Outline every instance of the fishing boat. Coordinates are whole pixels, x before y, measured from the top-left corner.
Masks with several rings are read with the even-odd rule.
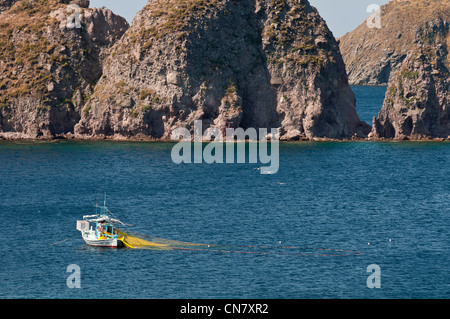
[[[123,246],[123,236],[120,236],[118,231],[115,226],[116,224],[127,225],[116,218],[109,210],[106,206],[106,199],[103,206],[96,205],[96,215],[87,215],[83,216],[83,220],[77,220],[77,230],[81,231],[82,237],[86,244],[90,246],[119,248]]]

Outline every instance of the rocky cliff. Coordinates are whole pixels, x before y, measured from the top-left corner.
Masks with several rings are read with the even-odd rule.
[[[27,0],[15,1],[7,0],[0,2],[0,7],[3,11],[0,15],[0,77],[0,137],[9,138],[35,138],[42,137],[49,138],[68,133],[73,133],[75,124],[80,120],[81,110],[102,73],[102,63],[107,54],[107,49],[113,45],[129,27],[125,19],[105,9],[89,9],[89,0]],[[67,5],[73,3],[81,6],[80,13]],[[76,26],[75,14],[80,17],[80,28]]]
[[[223,130],[228,127],[279,128],[283,139],[292,139],[321,137],[338,138],[349,137],[357,133],[363,137],[368,126],[361,125],[355,109],[355,97],[348,84],[345,68],[337,43],[317,11],[305,0],[149,0],[147,4],[136,16],[130,28],[112,48],[104,64],[103,74],[82,110],[81,119],[75,128],[75,135],[82,138],[95,137],[129,138],[134,137],[170,138],[171,131],[179,126],[192,129],[194,120],[203,120],[203,128],[216,127]]]
[[[450,1],[446,0],[394,0],[381,7],[381,28],[369,27],[366,21],[356,28],[339,39],[341,51],[345,62],[350,83],[361,85],[387,85],[391,72],[399,69],[409,52],[416,50],[419,33],[424,29],[435,28],[443,21],[447,21],[450,14]],[[436,21],[437,25],[430,25],[429,21]]]
[[[9,9],[15,2],[20,1],[18,0],[0,0],[0,14],[5,11]]]
[[[417,33],[417,37],[414,42],[415,46],[407,55],[400,67],[391,75],[384,103],[377,119],[373,120],[373,130],[370,136],[383,138],[410,139],[445,138],[450,137],[450,27],[449,15],[446,19],[439,19],[431,20]]]
[[[340,39],[340,45],[347,68],[350,82],[354,84],[387,84],[388,88],[382,108],[377,117],[373,119],[372,131],[369,138],[414,139],[447,138],[450,134],[449,116],[450,112],[450,54],[450,0],[394,0],[381,8],[381,28],[369,28],[366,22]]]

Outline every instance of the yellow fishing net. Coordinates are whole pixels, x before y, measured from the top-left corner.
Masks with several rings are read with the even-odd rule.
[[[361,255],[361,252],[355,251],[337,249],[308,247],[288,246],[281,245],[275,246],[260,246],[238,245],[216,245],[192,243],[160,238],[152,236],[134,233],[128,231],[127,233],[120,229],[116,229],[118,239],[123,242],[124,246],[128,248],[137,249],[168,250],[180,250],[203,251],[226,253],[257,254],[295,255],[308,256],[348,256]]]
[[[146,235],[130,233],[126,233],[121,230],[116,228],[118,239],[122,241],[125,247],[129,248],[140,249],[151,249],[162,250],[183,249],[187,249],[193,246],[209,246],[211,245],[197,244],[165,239],[160,238]]]

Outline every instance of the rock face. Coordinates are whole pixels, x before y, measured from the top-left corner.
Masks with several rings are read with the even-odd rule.
[[[0,52],[0,136],[8,138],[35,138],[42,137],[49,138],[68,133],[73,133],[75,124],[79,121],[82,107],[91,93],[98,79],[102,74],[102,58],[106,55],[106,51],[129,27],[125,19],[115,15],[104,9],[88,9],[89,1],[40,0],[23,0],[17,2],[0,15],[0,44],[2,48]],[[67,22],[74,22],[70,17],[77,12],[60,2],[77,4],[81,6],[80,28]]]
[[[400,67],[391,77],[383,106],[378,116],[373,123],[373,130],[371,136],[376,137],[402,139],[446,138],[450,136],[450,22],[443,20],[429,21],[425,28],[418,33],[415,43],[417,48],[410,51]]]
[[[355,97],[348,84],[345,67],[336,42],[328,28],[315,9],[305,0],[149,0],[147,4],[136,16],[131,27],[112,48],[104,64],[103,74],[81,113],[81,119],[75,128],[76,137],[108,137],[119,138],[140,137],[169,138],[173,129],[180,127],[192,129],[194,120],[202,120],[204,129],[214,127],[224,130],[229,127],[280,128],[281,138],[292,139],[319,137],[340,138],[351,136],[357,132],[361,135],[366,134],[355,110]]]
[[[369,28],[366,21],[354,30],[340,38],[340,47],[346,66],[350,84],[365,85],[387,85],[391,73],[399,69],[410,51],[415,51],[417,46],[417,35],[425,28],[434,28],[434,26],[427,25],[428,21],[447,21],[450,14],[450,1],[446,0],[394,0],[381,7],[381,28]]]
[[[61,3],[66,4],[73,4],[77,5],[82,8],[88,8],[90,4],[90,0],[60,0]]]
[[[450,113],[450,53],[450,0],[394,0],[381,8],[381,28],[368,28],[366,22],[340,39],[340,45],[347,68],[350,82],[354,84],[387,84],[388,88],[382,108],[377,118],[374,118],[370,138],[411,139],[446,138],[450,135],[449,117]]]
[[[9,9],[15,2],[20,1],[18,0],[0,0],[0,14],[5,11]]]

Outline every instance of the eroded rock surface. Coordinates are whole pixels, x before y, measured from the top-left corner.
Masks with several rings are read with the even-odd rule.
[[[431,32],[440,24],[439,20],[447,22],[450,15],[450,1],[446,0],[394,0],[381,7],[380,22],[381,29],[376,27],[375,20],[371,20],[368,25],[367,20],[359,26],[339,39],[340,47],[346,66],[350,84],[361,85],[387,85],[391,74],[399,69],[410,51],[416,51],[418,36],[425,28],[430,28]],[[436,25],[429,24],[435,20]]]
[[[446,21],[431,21],[432,27],[426,28],[418,36],[416,48],[408,53],[400,68],[391,76],[383,106],[379,114],[378,119],[374,119],[372,137],[404,139],[446,138],[450,136],[450,37],[449,28],[450,24]]]
[[[283,140],[320,137],[339,138],[368,134],[367,127],[361,124],[355,109],[355,97],[348,84],[345,68],[335,40],[318,12],[305,0],[247,0],[243,1],[223,0],[150,0],[135,18],[131,27],[113,47],[104,65],[103,74],[83,109],[81,120],[75,127],[76,137],[106,137],[121,138],[140,137],[169,138],[173,129],[180,127],[193,129],[194,120],[202,120],[204,129],[214,127],[224,130],[229,127],[279,128]]]
[[[102,62],[107,50],[129,27],[125,19],[105,9],[88,9],[89,1],[71,1],[47,0],[23,0],[16,2],[0,15],[0,44],[2,48],[0,52],[0,136],[7,138],[50,138],[60,135],[74,132],[74,126],[80,120],[82,107],[91,94],[96,83],[102,74]],[[70,16],[74,14],[73,8],[68,7],[70,3],[78,4],[81,8],[81,27],[71,26]]]

